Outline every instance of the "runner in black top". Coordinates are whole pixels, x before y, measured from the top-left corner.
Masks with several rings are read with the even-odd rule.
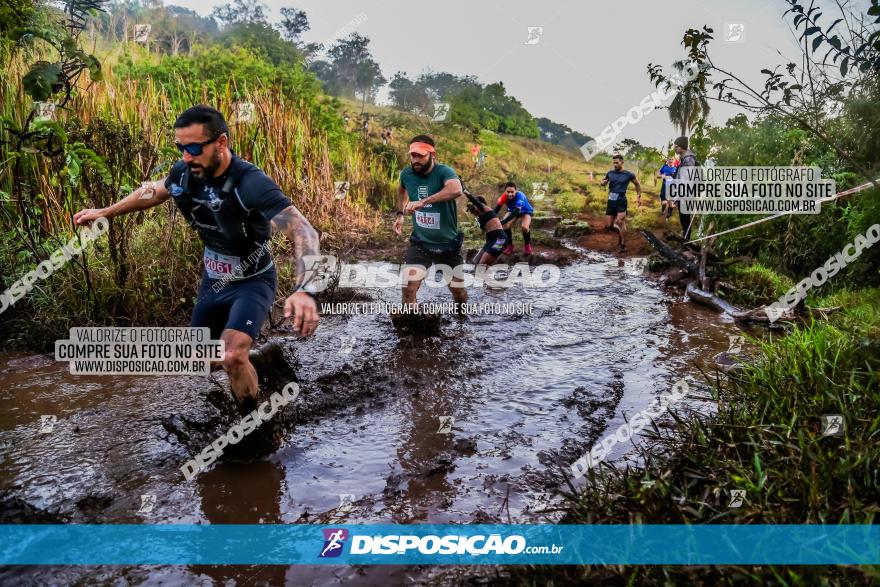
[[[473,259],[473,264],[493,265],[501,254],[503,249],[508,243],[507,236],[494,210],[490,207],[482,196],[474,196],[465,188],[463,192],[470,202],[467,207],[468,211],[476,216],[481,229],[486,232],[486,243]]]
[[[192,327],[210,327],[212,339],[220,338],[226,343],[222,366],[228,373],[232,390],[239,402],[258,398],[258,381],[249,352],[275,298],[276,273],[269,246],[272,229],[283,232],[295,245],[298,282],[295,292],[284,301],[285,316],[293,318],[293,328],[304,336],[312,335],[319,321],[314,296],[315,290],[309,286],[304,256],[320,255],[318,235],[308,222],[271,179],[255,166],[235,156],[230,149],[227,126],[221,112],[207,106],[195,106],[182,113],[175,122],[175,144],[183,156],[164,180],[143,186],[122,200],[106,208],[81,210],[74,215],[74,224],[85,225],[101,217],[109,218],[150,208],[172,198],[190,225],[197,230],[205,245],[203,278],[191,322]]]
[[[623,169],[623,156],[616,153],[613,157],[613,169],[607,172],[604,178],[600,183],[601,186],[609,185],[609,195],[606,210],[606,229],[613,230],[618,233],[619,239],[618,253],[625,251],[624,239],[626,228],[626,216],[627,208],[626,191],[630,181],[634,184],[637,194],[637,206],[640,206],[641,192],[641,185],[636,176],[631,172]]]

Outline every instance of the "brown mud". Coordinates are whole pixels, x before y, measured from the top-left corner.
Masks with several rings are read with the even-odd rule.
[[[560,282],[549,288],[471,289],[469,301],[495,309],[531,303],[531,314],[503,312],[441,317],[436,335],[400,334],[387,314],[324,315],[316,336],[301,341],[280,324],[268,337],[281,345],[300,385],[300,394],[277,418],[283,442],[279,451],[250,460],[222,459],[188,482],[179,468],[240,418],[221,372],[208,379],[197,377],[72,376],[49,356],[26,353],[0,353],[0,510],[4,523],[445,523],[554,521],[546,506],[563,480],[563,471],[602,436],[667,392],[678,378],[688,374],[695,386],[700,377],[694,365],[726,350],[735,325],[662,289],[627,259],[600,253],[593,233],[577,241],[594,247],[565,247],[546,233],[536,240],[535,254],[500,261],[561,265]],[[193,566],[107,567],[16,567],[0,569],[0,583],[127,583],[317,585],[347,583],[360,585],[435,584],[441,571],[429,568],[377,567],[197,567]],[[405,239],[394,236],[372,251],[369,260],[401,261]],[[397,288],[358,291],[359,299],[398,302]],[[447,288],[422,286],[419,302],[451,302]],[[40,433],[41,414],[58,417],[51,433]],[[143,512],[144,495],[155,496],[155,507]]]

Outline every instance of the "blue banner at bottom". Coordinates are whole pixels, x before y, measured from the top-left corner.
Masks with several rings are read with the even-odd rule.
[[[344,564],[584,564],[753,565],[776,564],[807,565],[880,565],[880,525],[437,525],[427,524],[405,525],[71,525],[0,525],[0,564],[49,565],[150,565],[245,564],[249,565]]]

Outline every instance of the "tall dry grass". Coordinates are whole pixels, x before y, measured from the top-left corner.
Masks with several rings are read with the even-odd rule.
[[[233,149],[266,171],[322,234],[322,250],[334,250],[374,231],[382,214],[366,200],[369,194],[393,194],[390,163],[372,156],[369,145],[334,129],[327,121],[328,109],[319,110],[290,97],[289,89],[248,85],[243,91],[232,78],[215,95],[191,91],[183,78],[160,84],[150,78],[124,79],[105,67],[106,80],[98,84],[82,79],[73,98],[55,114],[59,130],[66,139],[61,153],[52,156],[17,148],[14,141],[0,142],[0,259],[5,267],[0,292],[27,273],[75,234],[71,215],[83,207],[104,207],[124,196],[146,179],[161,179],[180,156],[173,147],[173,121],[179,113],[193,104],[207,103],[223,112],[229,119]],[[2,316],[3,331],[25,344],[53,339],[73,325],[181,324],[187,320],[200,272],[200,246],[197,238],[170,202],[143,213],[113,219],[111,231],[84,254],[47,279]],[[0,76],[0,117],[21,127],[33,106],[20,87],[21,76],[39,55],[5,51]],[[85,148],[93,150],[108,167],[110,180],[84,157],[80,171],[74,174],[69,155]],[[233,116],[236,101],[253,102],[257,114],[252,122],[238,123]],[[335,199],[334,181],[350,181],[351,189],[346,198]],[[279,258],[292,253],[292,245],[280,236],[275,239]],[[281,282],[293,281],[289,263],[281,262]]]

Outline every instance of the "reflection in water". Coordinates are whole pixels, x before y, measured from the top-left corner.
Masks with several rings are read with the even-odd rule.
[[[386,315],[326,316],[314,339],[295,342],[303,388],[311,394],[338,394],[366,386],[354,401],[320,411],[294,429],[283,448],[272,457],[245,464],[221,462],[187,483],[178,470],[191,454],[169,430],[168,421],[180,422],[183,429],[206,418],[206,382],[201,378],[127,378],[73,377],[59,364],[36,355],[0,354],[0,489],[8,489],[40,509],[68,514],[75,522],[122,523],[379,523],[505,521],[536,521],[525,504],[560,484],[554,472],[576,460],[593,441],[667,392],[682,373],[694,373],[693,361],[725,350],[734,326],[691,304],[683,304],[617,262],[594,255],[588,261],[563,269],[560,284],[548,289],[472,290],[470,302],[533,303],[533,315],[477,315],[447,320],[439,337],[398,336]],[[186,584],[212,580],[216,584],[323,584],[355,578],[386,585],[398,570],[369,571],[366,578],[353,568],[219,567],[102,570],[102,577],[166,580]],[[95,569],[43,569],[40,582],[91,582]],[[419,301],[449,301],[448,290],[423,288]],[[40,415],[58,415],[52,434],[38,434]],[[143,493],[156,495],[156,506],[150,514],[137,514]],[[378,301],[398,301],[398,290],[378,291]],[[440,433],[441,417],[452,417],[451,434]],[[209,443],[217,431],[197,430]]]
[[[407,367],[416,369],[418,377],[410,392],[402,398],[400,410],[404,427],[397,450],[397,463],[406,482],[402,492],[408,497],[405,501],[393,500],[386,504],[391,512],[390,518],[396,523],[421,522],[427,520],[431,505],[451,498],[455,491],[446,477],[452,465],[451,449],[455,438],[455,422],[464,419],[470,407],[467,376],[462,374],[462,362],[467,359],[467,348],[457,340],[452,338],[431,341],[417,347],[412,340],[400,342],[390,360],[401,369]]]
[[[203,514],[211,524],[283,524],[280,508],[284,473],[282,464],[269,461],[258,461],[250,463],[223,462],[221,466],[202,473],[196,479]],[[284,585],[287,565],[238,566],[220,565],[189,566],[194,574],[203,574],[213,579],[217,585],[235,584],[243,580],[250,584]]]

